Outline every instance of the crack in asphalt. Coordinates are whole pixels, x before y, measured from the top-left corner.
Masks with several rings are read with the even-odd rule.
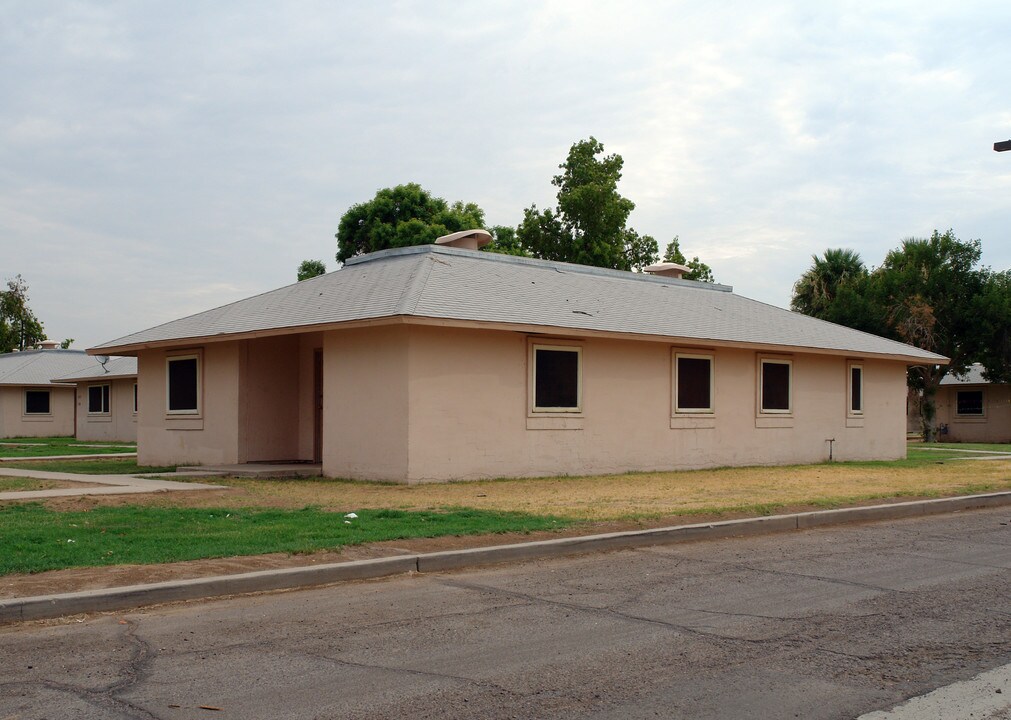
[[[999,565],[994,565],[986,563],[980,563],[963,560],[958,560],[906,551],[893,551],[893,554],[898,555],[912,557],[934,561],[946,562],[951,564],[994,569],[1007,571],[1009,568]]]
[[[484,689],[492,689],[504,692],[510,695],[519,696],[515,692],[498,684],[469,677],[431,671],[418,670],[414,668],[391,666],[353,661],[318,653],[302,652],[304,656],[316,659],[322,659],[337,665],[357,668],[367,670],[377,670],[426,678],[451,680]]]
[[[769,569],[747,565],[742,563],[729,563],[722,561],[699,561],[708,562],[730,568],[787,577],[794,577],[859,588],[879,591],[884,593],[901,594],[909,594],[910,591],[897,589],[863,582],[790,571]]]
[[[625,613],[609,607],[594,607],[545,598],[516,591],[512,591],[475,583],[469,583],[444,579],[439,582],[448,586],[488,593],[505,595],[524,599],[531,603],[538,603],[560,607],[579,612],[604,615],[638,623],[662,627],[690,635],[723,641],[761,645],[783,641],[791,636],[792,632],[776,637],[757,639],[729,636],[714,632],[707,632],[696,626],[682,625],[668,621]]]

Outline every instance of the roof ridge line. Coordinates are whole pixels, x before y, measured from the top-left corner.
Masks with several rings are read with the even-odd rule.
[[[427,283],[435,262],[442,262],[426,254],[420,256],[422,267],[414,270],[405,286],[397,305],[396,309],[398,315],[413,315],[420,302],[420,297]],[[424,260],[430,260],[426,264]]]

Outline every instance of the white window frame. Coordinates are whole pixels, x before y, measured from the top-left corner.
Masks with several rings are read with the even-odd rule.
[[[22,395],[22,414],[26,417],[51,417],[53,414],[53,397],[51,388],[25,388]],[[49,411],[44,413],[38,412],[29,412],[28,409],[27,397],[29,392],[37,392],[49,394]]]
[[[694,414],[715,415],[715,355],[711,353],[683,352],[673,350],[672,384],[673,406],[675,415]],[[702,360],[709,360],[709,397],[710,405],[706,408],[690,408],[680,406],[678,394],[678,362],[679,358]]]
[[[97,384],[91,384],[87,386],[88,393],[87,397],[88,403],[87,415],[91,416],[107,416],[111,414],[111,383],[99,383]],[[103,410],[95,411],[91,411],[90,394],[92,388],[106,388],[108,391],[103,393],[102,398],[105,406]]]
[[[967,388],[963,389],[955,389],[954,403],[955,417],[962,419],[981,419],[986,417],[986,391],[982,388],[974,389]],[[981,413],[961,413],[958,409],[958,394],[963,392],[979,392],[981,396]]]
[[[758,409],[760,415],[788,416],[793,414],[794,375],[793,360],[789,358],[773,357],[767,357],[759,356],[757,381]],[[784,409],[772,408],[768,409],[764,407],[764,368],[766,364],[786,365],[789,369],[788,375],[787,402],[788,407]]]
[[[859,362],[849,362],[847,365],[847,392],[846,399],[847,415],[851,417],[864,417],[866,398],[864,377],[865,373],[863,364]],[[853,409],[853,370],[859,370],[860,409]]]
[[[582,347],[577,345],[536,343],[531,343],[528,358],[529,374],[529,396],[528,401],[531,414],[579,414],[583,412],[583,372]],[[576,407],[541,407],[536,404],[536,379],[537,350],[572,352],[577,355],[576,402]]]
[[[166,357],[165,368],[165,406],[166,414],[170,416],[200,416],[202,412],[202,354],[198,352],[190,352],[185,354],[171,355]],[[178,409],[174,410],[169,408],[170,396],[170,365],[173,361],[196,360],[196,408]]]

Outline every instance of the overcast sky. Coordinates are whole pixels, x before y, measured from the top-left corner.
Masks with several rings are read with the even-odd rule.
[[[828,247],[853,247],[873,266],[904,238],[952,228],[961,239],[982,239],[985,263],[1002,270],[1011,267],[1011,153],[994,153],[993,142],[1011,138],[1011,2],[822,3],[381,2],[0,2],[0,280],[21,273],[30,286],[31,305],[53,339],[73,337],[80,349],[293,282],[299,261],[318,257],[334,270],[335,232],[341,213],[384,187],[416,181],[437,196],[480,204],[489,224],[517,225],[527,205],[553,206],[551,179],[573,142],[593,136],[626,161],[620,191],[637,204],[629,225],[665,244],[677,234],[687,256],[700,255],[720,280],[746,296],[787,307],[795,279]]]

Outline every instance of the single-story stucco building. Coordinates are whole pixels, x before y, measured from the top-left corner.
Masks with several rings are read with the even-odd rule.
[[[76,387],[76,436],[78,440],[93,441],[135,442],[137,437],[137,361],[135,357],[117,357],[99,356],[88,367],[54,378],[52,382]]]
[[[99,364],[96,359],[79,350],[59,349],[58,343],[46,341],[41,349],[18,351],[0,354],[0,438],[25,437],[72,436],[75,432],[75,406],[73,385],[54,383],[52,378],[89,369]]]
[[[139,463],[152,465],[316,461],[326,476],[411,482],[807,462],[835,459],[889,459],[905,457],[906,365],[947,362],[942,356],[737,296],[729,287],[666,277],[493,254],[475,249],[488,233],[476,231],[449,236],[448,243],[386,250],[353,258],[337,271],[92,347],[89,353],[137,355],[139,379]]]
[[[983,377],[983,367],[975,363],[964,376],[946,375],[942,380],[935,397],[936,421],[940,430],[938,437],[940,441],[961,442],[1011,443],[1011,385],[987,382]]]

